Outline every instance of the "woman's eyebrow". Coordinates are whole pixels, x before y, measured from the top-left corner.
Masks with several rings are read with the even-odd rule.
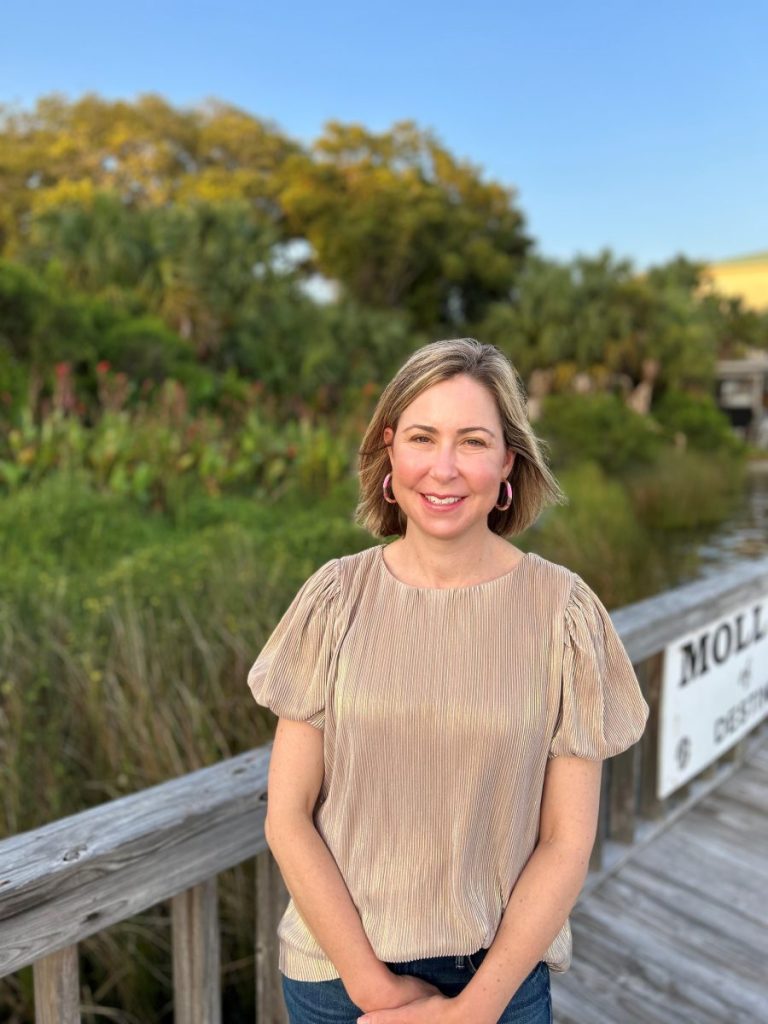
[[[473,426],[469,427],[459,428],[456,432],[460,434],[476,431],[484,431],[493,437],[495,437],[494,432],[482,426]],[[415,428],[423,430],[432,433],[438,433],[437,429],[432,426],[421,424],[412,424],[404,429],[409,430]]]

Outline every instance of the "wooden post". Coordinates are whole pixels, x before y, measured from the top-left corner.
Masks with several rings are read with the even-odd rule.
[[[220,938],[217,893],[217,875],[171,898],[174,1001],[174,1017],[176,1024],[221,1024],[220,953]]]
[[[610,760],[611,779],[609,793],[608,822],[608,836],[617,841],[629,844],[633,842],[637,809],[637,785],[639,777],[639,768],[640,754],[639,745],[635,744],[627,750]]]
[[[35,1016],[36,1024],[80,1024],[81,1019],[80,1010],[79,969],[78,946],[74,944],[52,953],[34,962],[33,969]]]
[[[660,704],[663,661],[663,651],[644,660],[637,668],[637,675],[650,710],[649,720],[640,743],[642,768],[640,798],[640,811],[645,818],[653,820],[661,819],[664,815],[665,803],[657,798],[657,776],[658,778]]]
[[[719,763],[729,764],[732,763],[743,763],[747,750],[748,742],[745,736],[732,745],[718,760]]]

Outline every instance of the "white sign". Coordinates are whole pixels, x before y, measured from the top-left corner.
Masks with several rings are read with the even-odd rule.
[[[657,797],[662,800],[714,761],[759,723],[768,712],[768,598],[759,598],[680,638],[665,649],[660,708],[659,759]]]

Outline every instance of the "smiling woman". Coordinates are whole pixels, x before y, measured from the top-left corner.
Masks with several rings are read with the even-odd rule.
[[[523,1024],[549,1024],[552,1018],[549,971],[567,971],[571,958],[570,911],[583,884],[596,829],[602,760],[630,747],[641,736],[649,712],[631,665],[602,603],[577,574],[505,539],[531,525],[544,505],[563,499],[525,415],[525,397],[515,371],[499,350],[469,338],[434,343],[416,351],[383,391],[360,449],[361,495],[356,517],[374,536],[398,539],[328,561],[305,581],[247,675],[253,697],[280,717],[270,764],[267,839],[292,896],[278,928],[282,984],[291,1024],[351,1023],[363,1012],[369,1024]]]
[[[492,576],[500,564],[513,562],[523,554],[495,535],[489,527],[489,515],[494,509],[505,513],[512,505],[511,479],[517,454],[512,436],[507,444],[505,427],[493,389],[470,373],[458,372],[427,387],[399,414],[394,426],[387,424],[381,430],[392,468],[383,483],[385,501],[397,506],[405,521],[402,539],[390,545],[389,563],[411,578],[415,585],[442,587],[470,583]],[[507,366],[518,397],[522,397],[521,387]],[[535,449],[531,438],[525,447]],[[541,468],[546,481],[546,471],[542,461]]]

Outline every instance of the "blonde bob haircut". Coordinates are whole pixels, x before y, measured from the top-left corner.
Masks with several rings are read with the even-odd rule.
[[[502,536],[518,535],[532,525],[546,505],[567,504],[567,499],[545,462],[546,443],[535,435],[528,420],[526,392],[517,371],[505,355],[492,344],[482,344],[471,337],[431,342],[413,352],[381,394],[358,451],[360,494],[353,521],[375,536],[405,535],[407,519],[399,505],[386,503],[383,496],[383,481],[391,468],[388,451],[382,436],[387,425],[396,431],[401,414],[423,391],[458,374],[465,374],[485,386],[494,397],[501,421],[506,446],[517,453],[508,479],[513,489],[512,503],[505,512],[494,508],[488,515],[488,529]]]

